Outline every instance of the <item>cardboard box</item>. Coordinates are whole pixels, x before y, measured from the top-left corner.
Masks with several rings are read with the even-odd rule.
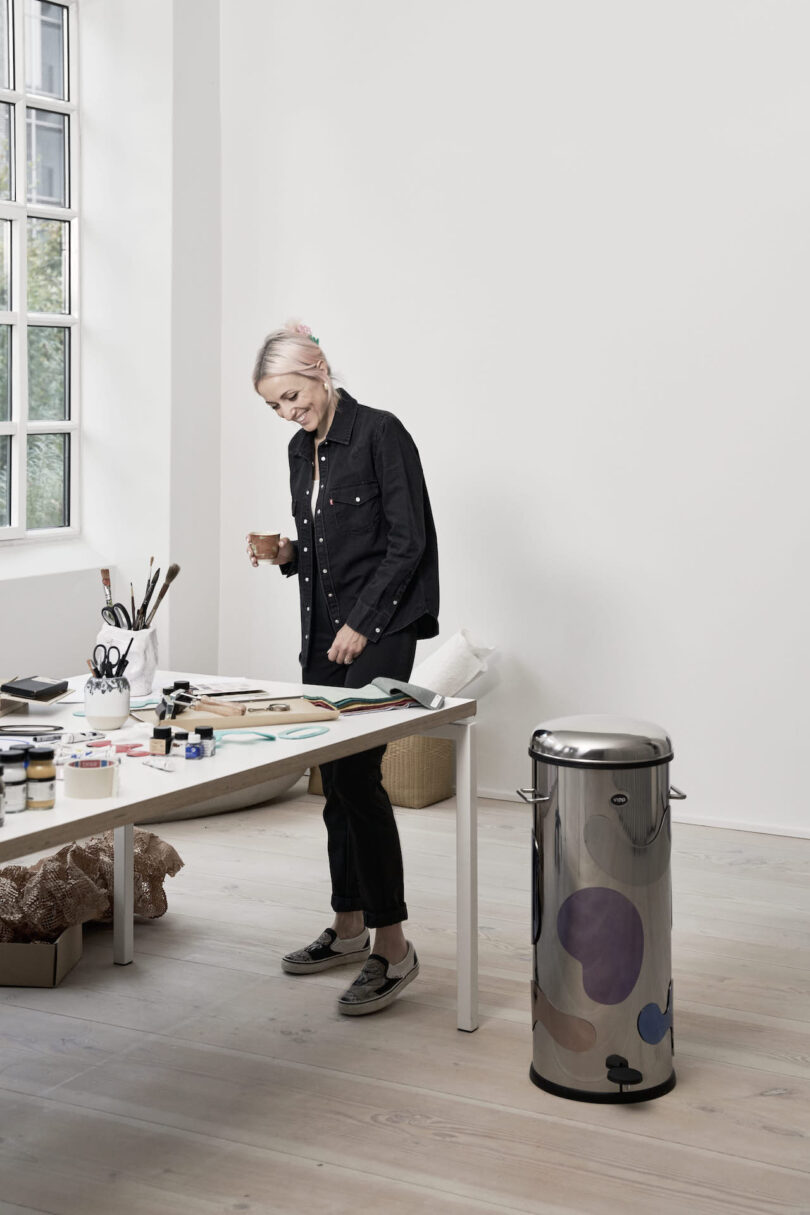
[[[53,943],[38,942],[30,943],[0,943],[0,986],[45,987],[56,987],[82,957],[82,924],[68,927]]]

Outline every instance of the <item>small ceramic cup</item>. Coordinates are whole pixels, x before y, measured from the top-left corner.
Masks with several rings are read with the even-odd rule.
[[[251,552],[257,561],[272,561],[278,554],[280,538],[280,533],[266,533],[252,532],[247,535]]]
[[[111,676],[98,678],[92,677],[87,679],[84,692],[85,720],[91,729],[106,732],[120,728],[127,720],[130,710],[130,686],[126,677]]]

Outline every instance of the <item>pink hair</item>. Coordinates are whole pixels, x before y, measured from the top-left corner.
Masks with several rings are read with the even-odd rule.
[[[257,389],[260,382],[267,377],[294,374],[324,382],[331,401],[336,395],[332,380],[332,373],[327,358],[313,338],[308,327],[296,321],[289,321],[284,327],[269,334],[262,344],[257,355],[253,371],[253,386]]]

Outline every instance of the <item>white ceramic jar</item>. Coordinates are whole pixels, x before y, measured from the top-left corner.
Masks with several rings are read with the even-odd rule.
[[[130,710],[130,686],[126,677],[111,676],[98,678],[92,677],[86,681],[84,694],[85,708],[85,720],[91,729],[106,732],[120,728],[127,720]]]

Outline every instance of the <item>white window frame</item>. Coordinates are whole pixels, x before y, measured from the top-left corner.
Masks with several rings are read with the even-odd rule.
[[[10,527],[0,527],[0,545],[76,538],[80,533],[80,420],[79,237],[79,154],[80,138],[78,116],[78,0],[51,0],[67,10],[66,78],[69,98],[67,102],[25,90],[25,0],[9,0],[10,42],[14,52],[14,88],[0,88],[0,102],[13,105],[13,168],[15,201],[0,200],[0,220],[11,220],[11,311],[0,311],[0,325],[10,325],[12,422],[0,422],[0,436],[12,435]],[[30,434],[70,434],[69,481],[69,525],[64,527],[27,530],[26,515],[27,470],[26,463],[26,439]],[[57,219],[68,223],[68,284],[70,311],[64,315],[28,313],[27,300],[27,218]],[[26,122],[28,107],[48,110],[69,116],[66,161],[69,187],[68,208],[27,203]],[[69,329],[69,421],[35,421],[28,418],[27,330],[29,326],[65,327]]]

